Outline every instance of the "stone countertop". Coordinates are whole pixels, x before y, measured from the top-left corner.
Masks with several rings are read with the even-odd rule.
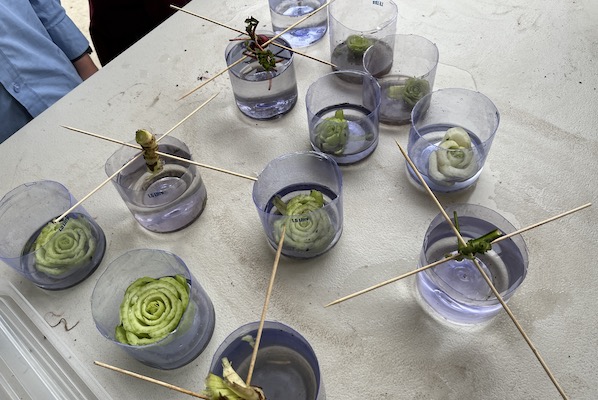
[[[329,253],[307,262],[282,258],[267,318],[287,323],[307,338],[318,355],[328,399],[558,399],[559,394],[505,312],[483,326],[465,327],[442,323],[422,310],[412,277],[333,307],[322,307],[330,301],[415,268],[425,230],[438,211],[432,202],[406,179],[404,161],[394,141],[407,145],[408,125],[397,128],[381,127],[379,146],[371,157],[356,165],[342,168],[344,180],[344,232],[339,242]],[[93,365],[95,359],[200,392],[214,350],[234,328],[259,319],[275,252],[268,246],[251,198],[252,182],[210,170],[201,170],[208,192],[208,204],[202,216],[184,231],[157,235],[140,228],[111,184],[96,193],[83,204],[107,234],[107,251],[98,271],[78,286],[59,292],[42,291],[6,266],[0,269],[0,279],[11,280],[42,315],[52,310],[78,326],[67,332],[59,326],[53,330],[114,399],[183,399],[188,397]],[[491,98],[502,115],[499,128],[480,180],[472,190],[439,198],[444,205],[460,202],[480,204],[498,211],[520,228],[588,202],[595,202],[598,194],[598,112],[598,3],[591,1],[458,0],[399,3],[398,32],[422,35],[438,44],[440,59],[435,88],[460,87],[475,89]],[[65,130],[59,125],[70,125],[128,142],[138,127],[164,133],[215,92],[220,95],[171,134],[187,143],[197,161],[255,176],[270,160],[284,153],[310,149],[304,100],[308,86],[331,68],[303,57],[295,60],[300,100],[289,114],[275,121],[250,121],[237,110],[226,74],[181,101],[182,95],[225,67],[224,48],[234,33],[179,12],[0,146],[0,156],[4,170],[0,194],[26,182],[47,179],[61,182],[79,199],[105,179],[103,165],[118,146]],[[598,318],[595,308],[598,219],[595,206],[524,234],[530,255],[527,279],[508,304],[571,400],[598,397]],[[161,248],[181,256],[213,300],[217,316],[215,332],[206,350],[193,363],[172,372],[144,367],[102,337],[93,324],[89,300],[95,283],[110,261],[132,248]],[[252,14],[268,30],[270,18],[266,2],[227,0],[219,2],[192,1],[187,9],[242,29],[244,19]],[[327,37],[304,52],[325,59],[330,56]]]

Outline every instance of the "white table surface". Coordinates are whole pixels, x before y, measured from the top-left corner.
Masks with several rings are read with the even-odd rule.
[[[560,396],[505,312],[486,325],[472,328],[440,323],[421,309],[412,277],[328,309],[322,305],[342,296],[413,269],[427,225],[438,212],[432,202],[406,180],[403,158],[393,140],[407,144],[408,126],[381,129],[379,146],[372,156],[360,164],[344,168],[344,233],[331,252],[308,262],[282,258],[267,318],[293,326],[309,340],[318,355],[328,399],[556,399]],[[259,318],[275,252],[267,243],[251,198],[252,181],[202,169],[209,196],[205,211],[193,225],[177,233],[153,234],[138,225],[110,183],[83,204],[107,234],[107,252],[97,272],[75,288],[54,292],[39,289],[6,266],[0,268],[0,278],[12,281],[42,315],[52,310],[78,326],[67,333],[61,326],[53,330],[114,399],[183,399],[189,397],[94,366],[96,359],[200,392],[214,350],[234,328]],[[440,198],[444,205],[464,201],[491,207],[520,228],[596,199],[598,192],[598,88],[598,3],[593,0],[562,1],[552,0],[459,0],[451,1],[400,1],[397,32],[423,35],[437,44],[441,55],[435,88],[458,87],[477,89],[494,101],[501,114],[500,126],[480,180],[473,190]],[[300,96],[296,107],[280,120],[261,122],[245,118],[236,108],[226,74],[182,101],[177,98],[225,67],[223,51],[232,32],[179,12],[0,146],[3,173],[0,182],[0,194],[23,183],[45,179],[60,181],[79,199],[105,179],[104,162],[119,146],[61,129],[61,123],[129,141],[137,128],[147,128],[158,134],[166,131],[216,91],[219,96],[171,134],[189,144],[196,161],[256,176],[270,160],[284,153],[310,149],[304,100],[308,85],[331,68],[298,56],[295,64]],[[171,372],[141,366],[96,331],[90,312],[90,296],[95,283],[110,261],[128,250],[142,247],[161,248],[175,253],[185,260],[213,300],[217,316],[215,332],[206,350],[193,363]],[[524,234],[531,256],[527,278],[509,305],[571,399],[598,398],[598,320],[596,305],[598,219],[595,206]],[[195,0],[187,9],[243,29],[243,20],[253,14],[267,30],[270,18],[266,1],[227,0],[216,2]],[[304,51],[327,60],[329,56],[328,37]]]

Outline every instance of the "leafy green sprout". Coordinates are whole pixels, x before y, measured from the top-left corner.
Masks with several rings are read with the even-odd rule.
[[[465,244],[458,240],[458,247],[457,251],[459,255],[455,260],[461,261],[465,258],[473,260],[478,253],[482,254],[492,249],[492,242],[503,235],[503,234],[498,228],[475,239],[471,239]],[[456,229],[460,234],[460,227],[457,213],[455,210],[454,215],[454,224]]]

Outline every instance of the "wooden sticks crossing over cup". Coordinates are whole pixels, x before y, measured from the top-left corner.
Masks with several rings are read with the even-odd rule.
[[[330,0],[291,25],[278,34],[274,35],[272,38],[265,42],[262,46],[266,46],[274,41],[293,28],[302,23],[309,18],[330,5],[330,4],[336,0]],[[193,89],[189,91],[179,98],[179,101],[187,97],[196,91],[200,89],[221,75],[225,73],[230,69],[247,59],[248,55],[239,59],[214,75]],[[240,33],[245,34],[247,33],[224,24],[202,16],[173,5],[170,5],[171,8],[178,10],[205,20]],[[318,59],[316,58],[289,48],[286,49],[292,51],[295,53],[326,64],[330,65],[334,67],[335,65],[323,60]],[[279,43],[277,43],[277,46],[282,47]]]
[[[53,220],[54,224],[59,222],[80,205],[109,182],[127,167],[136,160],[141,157],[143,153],[140,152],[138,155],[133,158],[95,188],[92,191],[82,198],[60,216]],[[169,134],[198,111],[201,109],[218,95],[218,92],[209,98],[201,104],[185,117],[157,139],[158,142]],[[106,138],[99,135],[97,136],[101,138]],[[81,132],[80,129],[75,131]],[[89,132],[82,132],[87,134]]]

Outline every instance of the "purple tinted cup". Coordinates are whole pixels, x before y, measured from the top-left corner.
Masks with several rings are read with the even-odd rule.
[[[417,288],[426,305],[425,309],[431,309],[432,313],[445,320],[460,324],[474,324],[488,321],[501,311],[502,306],[472,260],[464,258],[460,261],[451,260],[417,274]],[[526,277],[528,262],[527,246],[521,236],[516,235],[492,245],[491,250],[475,257],[503,299],[508,301]],[[451,219],[456,210],[460,231],[465,241],[479,237],[498,228],[504,235],[516,230],[513,225],[498,213],[485,207],[471,204],[459,204],[445,208]],[[426,232],[418,264],[418,268],[442,259],[448,254],[454,254],[457,248],[457,239],[453,231],[442,215],[438,214],[432,221]]]
[[[145,228],[153,232],[163,233],[176,231],[184,228],[196,220],[204,210],[207,199],[206,187],[196,166],[186,162],[167,157],[160,156],[164,164],[162,170],[157,173],[148,172],[144,159],[139,157],[113,178],[112,182],[123,200],[139,224]],[[115,152],[106,162],[105,169],[107,175],[111,176],[127,163],[139,154],[139,150],[125,146]],[[168,136],[159,141],[159,151],[165,153],[185,159],[191,159],[190,150],[183,142],[173,137]]]
[[[102,335],[138,361],[152,367],[167,370],[178,368],[192,362],[206,347],[213,333],[215,322],[215,313],[211,300],[198,281],[179,257],[167,251],[151,249],[138,249],[129,251],[112,261],[98,280],[91,296],[92,315],[97,328]],[[182,276],[189,284],[189,302],[180,320],[173,331],[159,341],[150,344],[136,345],[121,343],[116,337],[116,327],[121,324],[120,309],[126,289],[139,278],[146,277],[157,279],[165,277],[173,277]]]
[[[310,141],[313,149],[326,154],[333,158],[340,165],[352,164],[360,161],[372,154],[378,145],[379,137],[379,113],[381,98],[380,87],[375,78],[363,72],[353,71],[340,71],[326,74],[311,84],[306,95],[306,104]]]
[[[490,99],[477,91],[457,88],[436,90],[420,99],[413,109],[408,144],[408,154],[432,191],[443,193],[448,193],[466,189],[474,185],[481,173],[497,130],[500,118],[498,110]],[[407,163],[408,176],[416,185],[421,186],[419,178]]]
[[[364,70],[376,78],[381,87],[380,122],[393,125],[401,125],[411,122],[411,112],[416,103],[424,96],[430,93],[433,89],[439,54],[436,45],[427,39],[417,35],[396,34],[385,37],[370,47],[363,56]]]
[[[69,288],[83,281],[96,270],[103,258],[106,246],[104,232],[82,206],[78,206],[58,222],[52,222],[78,202],[62,184],[52,181],[39,181],[24,184],[7,193],[0,201],[0,259],[34,284],[44,289],[55,290]]]
[[[304,400],[326,400],[318,361],[314,350],[304,337],[290,327],[279,322],[265,321],[252,377],[251,384],[262,388],[267,399]],[[251,339],[255,339],[260,322],[253,322],[242,326],[230,334],[219,347],[216,351],[211,363],[210,372],[218,376],[222,376],[222,359],[226,357],[231,362],[233,367],[242,379],[246,379],[253,350]]]
[[[294,258],[312,258],[325,253],[337,243],[342,233],[343,223],[342,174],[334,159],[324,154],[315,152],[298,152],[281,156],[268,163],[254,184],[252,196],[269,244],[277,250],[283,227],[286,226],[282,255]],[[322,201],[321,207],[310,209],[303,209],[303,213],[296,215],[286,215],[280,210],[281,204],[277,202],[277,198],[288,205],[297,196],[312,196],[312,194]]]

